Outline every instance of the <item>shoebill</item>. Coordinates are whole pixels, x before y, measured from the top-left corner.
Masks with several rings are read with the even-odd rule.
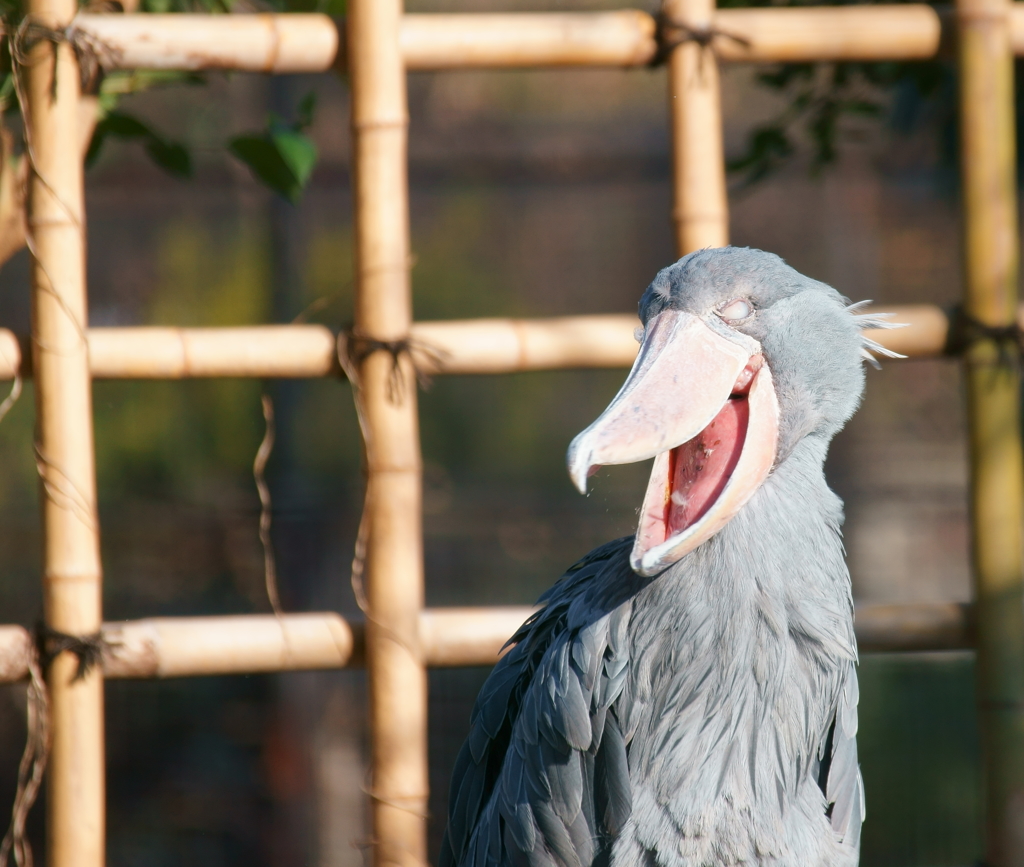
[[[628,379],[602,415],[572,442],[568,455],[569,473],[581,493],[597,467],[654,459],[635,535],[605,544],[578,561],[541,599],[542,608],[519,629],[480,692],[453,776],[441,867],[726,867],[832,867],[856,865],[865,806],[856,748],[858,687],[851,587],[841,540],[842,503],[826,484],[822,466],[831,440],[858,407],[865,381],[861,362],[884,350],[862,332],[891,325],[882,318],[859,314],[836,290],[800,274],[771,253],[732,247],[695,252],[659,273],[640,299],[641,347]]]

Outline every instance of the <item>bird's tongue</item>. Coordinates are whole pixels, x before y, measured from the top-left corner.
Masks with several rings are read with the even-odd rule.
[[[670,451],[668,461],[668,489],[665,515],[659,520],[661,541],[686,529],[698,521],[721,495],[741,456],[749,417],[749,404],[747,399],[729,399],[710,424],[694,438]]]

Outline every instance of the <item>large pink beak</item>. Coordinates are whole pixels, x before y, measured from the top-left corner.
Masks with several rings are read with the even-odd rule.
[[[767,478],[776,456],[779,411],[770,371],[763,358],[758,341],[722,325],[722,334],[692,314],[668,309],[649,321],[641,350],[624,385],[603,414],[572,441],[568,455],[569,473],[580,492],[585,492],[587,478],[601,465],[630,463],[655,457],[631,557],[631,566],[638,574],[653,577],[718,532],[739,510]]]

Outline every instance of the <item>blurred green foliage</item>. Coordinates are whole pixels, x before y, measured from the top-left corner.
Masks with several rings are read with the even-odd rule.
[[[191,72],[143,71],[103,73],[101,68],[93,80],[87,83],[86,92],[99,96],[97,122],[85,158],[87,168],[95,163],[106,140],[112,138],[139,142],[156,165],[173,176],[186,179],[192,175],[192,157],[187,144],[170,138],[145,121],[118,108],[120,97],[160,86],[203,84],[205,80],[201,74]],[[317,161],[317,148],[305,132],[312,122],[315,103],[312,93],[300,102],[295,122],[287,122],[272,114],[264,131],[235,136],[225,143],[226,149],[247,166],[258,180],[294,204],[308,184]],[[14,75],[12,41],[25,16],[23,0],[0,0],[0,121],[10,123],[14,116],[20,114],[19,96]],[[142,4],[141,12],[202,12],[212,14],[230,12],[241,3],[232,0],[151,0]],[[335,0],[311,7],[304,1],[293,5],[287,0],[276,0],[267,7],[274,11],[319,11],[341,14],[345,8]]]
[[[881,63],[781,64],[757,76],[760,84],[783,95],[785,105],[774,117],[750,130],[744,150],[728,163],[746,185],[760,180],[788,160],[803,142],[811,148],[813,172],[835,161],[848,119],[889,117],[896,128],[904,129],[929,123],[945,146],[944,154],[949,156],[950,126],[955,120],[955,98],[951,63],[944,59]],[[316,147],[303,131],[310,124],[301,122],[304,107],[300,105],[300,120],[291,124],[272,117],[265,131],[235,136],[226,145],[229,151],[248,166],[258,180],[293,203],[305,188],[316,162]],[[202,12],[213,14],[235,11],[271,11],[320,12],[341,17],[346,12],[344,0],[143,0],[140,11],[153,13]],[[137,119],[115,112],[107,123],[101,118],[89,155],[94,161],[105,137],[112,136],[140,140],[157,165],[175,175],[187,177],[189,158],[184,145],[170,140]],[[10,78],[10,53],[6,45],[0,55],[0,106],[8,112],[16,109]],[[809,0],[722,0],[721,7],[823,5]],[[22,17],[22,0],[0,0],[0,12],[9,33]],[[124,78],[113,88],[102,77],[98,87],[106,99],[105,112],[114,112],[113,96],[124,92]],[[152,86],[135,77],[139,89]]]
[[[262,435],[259,381],[203,380],[186,383],[158,382],[109,382],[96,384],[96,422],[97,466],[101,488],[118,497],[127,494],[202,497],[204,491],[194,489],[245,479]],[[150,301],[146,322],[159,325],[202,326],[257,324],[268,320],[269,292],[266,247],[252,224],[236,226],[223,246],[189,222],[169,225],[157,251],[159,284]]]
[[[95,161],[106,138],[111,137],[123,140],[138,140],[143,143],[147,153],[156,165],[173,175],[184,178],[190,177],[192,173],[192,165],[190,153],[180,142],[169,141],[136,117],[122,112],[109,111],[97,123],[85,159],[86,168],[90,167]]]
[[[299,199],[309,180],[317,161],[317,148],[303,132],[312,124],[315,105],[315,93],[308,93],[299,104],[296,121],[289,123],[274,114],[270,115],[267,128],[262,134],[249,134],[232,138],[228,144],[229,151],[247,165],[256,178],[294,204]]]
[[[797,142],[806,141],[811,148],[811,170],[816,172],[837,160],[845,121],[861,118],[881,118],[887,115],[897,129],[906,133],[928,122],[945,143],[949,125],[955,121],[955,92],[952,86],[952,71],[946,62],[938,60],[878,63],[782,64],[756,77],[760,84],[784,96],[785,107],[770,120],[756,126],[749,132],[744,152],[727,162],[729,170],[742,175],[745,184],[755,183],[776,169],[797,151]]]
[[[219,504],[223,497],[253,499],[252,461],[263,434],[260,398],[264,385],[256,380],[213,379],[178,382],[98,382],[94,385],[98,482],[107,502],[143,497],[182,498],[190,502]],[[270,264],[265,222],[252,217],[214,231],[186,219],[172,221],[161,234],[156,252],[157,283],[142,318],[145,324],[190,327],[261,324],[271,320]],[[360,450],[348,386],[343,380],[304,383],[295,426],[301,440],[297,451],[303,469],[316,478],[358,477]],[[351,293],[338,278],[351,270],[350,237],[327,232],[312,239],[308,264],[309,301],[325,298],[331,302],[318,314],[336,323],[350,318]]]
[[[944,144],[943,157],[951,157],[949,130],[955,127],[956,98],[953,62],[948,58],[939,58],[901,62],[782,63],[757,74],[759,84],[782,95],[785,105],[773,118],[751,129],[743,152],[728,162],[728,169],[741,175],[745,185],[759,181],[796,153],[798,141],[807,143],[811,151],[811,170],[816,172],[837,159],[846,120],[888,117],[895,129],[905,132],[928,125]],[[807,0],[719,0],[720,8],[837,5],[871,5],[840,0],[829,4]]]

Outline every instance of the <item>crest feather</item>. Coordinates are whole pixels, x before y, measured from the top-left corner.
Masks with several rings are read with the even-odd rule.
[[[889,320],[896,314],[886,312],[868,313],[859,313],[855,312],[873,303],[870,299],[848,305],[846,310],[852,314],[858,326],[862,331],[884,329],[895,329],[907,327],[910,323],[893,322]],[[888,349],[862,333],[861,356],[876,369],[882,369],[874,353],[891,358],[905,358],[906,356]]]

